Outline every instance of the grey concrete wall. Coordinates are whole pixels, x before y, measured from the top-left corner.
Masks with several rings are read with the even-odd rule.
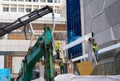
[[[113,43],[113,41],[119,41],[120,39],[120,0],[83,0],[83,5],[84,21],[84,34],[87,34],[91,32],[94,32],[95,36],[95,39],[98,44],[101,48],[104,47],[108,46],[107,42],[108,43],[109,43],[110,46],[110,41],[112,45]],[[103,46],[103,44],[107,44],[106,45]]]
[[[103,48],[109,46],[118,42],[120,42],[120,0],[82,0],[83,2],[81,6],[82,6],[83,10],[81,11],[84,15],[83,16],[85,17],[81,17],[85,19],[82,19],[82,23],[84,27],[83,26],[84,30],[81,32],[84,32],[84,35],[89,33],[92,32],[94,33],[94,37],[100,48]],[[119,48],[119,50],[117,49],[119,52],[120,50]]]

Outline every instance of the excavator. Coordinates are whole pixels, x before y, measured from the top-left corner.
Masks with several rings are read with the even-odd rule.
[[[52,32],[50,28],[48,27],[44,27],[44,31],[42,35],[38,37],[37,41],[34,45],[34,46],[29,48],[27,53],[22,61],[21,66],[17,80],[20,81],[31,81],[32,77],[32,71],[34,68],[36,63],[43,57],[44,57],[45,65],[44,64],[45,70],[45,72],[44,73],[46,81],[53,81],[54,79],[54,73],[53,58],[53,53],[52,38]],[[4,27],[0,27],[0,36],[2,36],[9,33],[14,30],[16,29],[24,26],[32,21],[33,21],[49,13],[53,13],[53,9],[51,7],[47,6],[46,6],[42,8],[34,11],[24,16],[19,18],[14,22]]]
[[[54,71],[53,60],[53,56],[52,51],[53,53],[52,49],[53,51],[52,42],[52,36],[51,31],[49,27],[45,27],[44,30],[44,32],[42,36],[39,36],[38,40],[37,38],[37,41],[33,47],[28,50],[28,52],[22,62],[23,64],[20,71],[19,76],[19,80],[17,81],[31,81],[32,75],[32,71],[35,66],[36,62],[38,62],[40,59],[41,58],[44,56],[45,66],[45,77],[46,81],[52,81],[54,77]]]

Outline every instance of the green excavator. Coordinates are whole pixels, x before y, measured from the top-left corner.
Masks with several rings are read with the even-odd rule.
[[[46,81],[53,81],[54,77],[54,71],[53,67],[54,69],[53,62],[53,56],[52,52],[53,54],[52,40],[52,36],[51,29],[49,27],[45,27],[44,30],[44,32],[41,37],[40,35],[37,40],[37,41],[33,47],[29,48],[28,52],[27,53],[22,61],[21,66],[21,70],[20,68],[18,79],[16,80],[21,81],[31,81],[32,77],[32,70],[34,69],[36,62],[38,62],[44,55],[45,66],[44,64],[45,68],[45,72],[44,73]],[[53,16],[53,9],[51,7],[47,6],[46,6],[42,8],[34,11],[26,15],[19,18],[14,22],[6,26],[2,27],[0,27],[0,36],[2,36],[9,33],[14,30],[21,27],[24,27],[32,21],[33,21],[49,13],[52,13]]]
[[[54,71],[53,60],[53,56],[52,52],[53,54],[52,40],[52,36],[51,31],[49,27],[45,27],[44,30],[44,31],[43,35],[38,37],[37,41],[33,47],[28,50],[28,52],[25,57],[23,61],[22,62],[22,66],[19,73],[18,79],[20,79],[17,81],[31,81],[32,77],[32,71],[35,66],[36,62],[38,62],[40,59],[41,58],[44,56],[45,66],[45,71],[44,73],[46,81],[53,81],[54,77]]]

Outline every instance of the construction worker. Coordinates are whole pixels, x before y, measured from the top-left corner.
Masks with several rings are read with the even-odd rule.
[[[64,72],[64,64],[62,58],[60,58],[60,64],[59,62],[60,68],[60,74],[64,74],[65,70]]]
[[[60,59],[60,50],[61,42],[59,41],[57,41],[55,49],[56,53],[56,58],[59,59]]]
[[[95,54],[97,62],[99,59],[98,52],[99,48],[96,42],[93,42],[93,50]]]

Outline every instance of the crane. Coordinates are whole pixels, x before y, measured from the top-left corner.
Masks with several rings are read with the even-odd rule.
[[[49,13],[52,13],[53,11],[53,9],[51,7],[47,6],[43,7],[43,8],[33,11],[32,12],[17,19],[17,20],[10,24],[6,26],[0,27],[0,36],[2,36],[8,33],[9,33],[14,30],[23,26],[24,26],[29,23],[45,15]]]
[[[45,27],[44,29],[44,33],[40,36],[38,37],[37,41],[34,46],[30,48],[22,61],[22,66],[19,73],[18,80],[19,81],[31,81],[32,75],[32,71],[35,66],[36,62],[38,62],[40,58],[42,58],[44,55],[45,65],[45,71],[44,73],[46,81],[53,81],[54,75],[54,71],[53,67],[54,69],[53,62],[53,57],[52,50],[53,52],[52,39],[52,33],[50,28],[49,27]],[[24,26],[32,21],[33,21],[49,13],[53,13],[53,9],[51,7],[47,6],[46,6],[42,8],[34,11],[26,15],[19,18],[14,22],[4,27],[0,27],[0,36],[2,36],[9,33],[14,30],[23,26]]]

